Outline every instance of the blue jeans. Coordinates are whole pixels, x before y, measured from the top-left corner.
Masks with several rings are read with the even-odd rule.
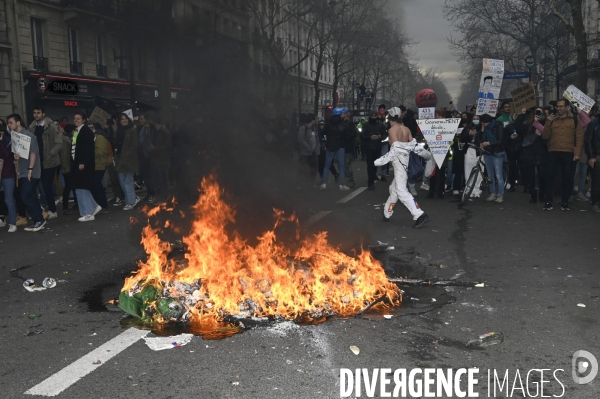
[[[98,205],[91,194],[90,190],[79,189],[75,189],[75,191],[77,198],[79,210],[81,216],[87,216],[93,214]]]
[[[95,170],[94,174],[95,182],[94,189],[90,191],[94,199],[101,207],[105,209],[108,207],[106,195],[104,186],[102,185],[102,181],[106,170]]]
[[[120,184],[125,196],[124,200],[126,205],[134,205],[136,197],[135,191],[134,180],[134,173],[119,173],[118,176]]]
[[[26,207],[27,211],[35,223],[44,223],[44,218],[42,212],[40,201],[39,201],[36,189],[40,180],[40,179],[31,178],[33,179],[29,180],[26,178],[19,178],[19,184],[21,191],[21,198]]]
[[[576,170],[577,169],[575,176],[576,175],[578,178],[578,193],[585,193],[585,184],[587,176],[588,165],[580,162],[577,162]]]
[[[382,143],[381,152],[381,156],[383,156],[389,152],[389,145],[386,141],[386,143]],[[387,165],[381,166],[381,176],[388,176],[389,172],[389,164],[385,164]]]
[[[333,163],[333,159],[337,157],[339,173],[339,178],[338,182],[340,185],[344,185],[345,179],[345,148],[341,148],[334,152],[327,150],[326,156],[325,167],[324,165],[322,184],[326,184],[328,180],[329,170]]]
[[[453,164],[452,160],[449,160],[448,165],[446,171],[446,178],[445,185],[448,187],[452,187],[453,181]]]
[[[0,183],[4,189],[4,193],[5,201],[8,211],[8,220],[10,225],[16,225],[16,208],[14,196],[15,182],[15,178],[0,179]]]
[[[504,178],[503,174],[504,152],[497,155],[499,156],[485,154],[484,156],[487,173],[491,181],[490,186],[490,193],[493,194],[504,195]],[[495,189],[497,184],[497,190]]]

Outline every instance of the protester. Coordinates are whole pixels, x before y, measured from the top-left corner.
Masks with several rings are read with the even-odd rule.
[[[64,181],[63,188],[62,206],[64,215],[70,215],[71,211],[69,208],[70,196],[75,192],[72,181],[71,166],[72,156],[71,156],[73,137],[73,133],[75,129],[75,125],[66,125],[61,136],[62,142],[62,147],[60,152],[61,172]]]
[[[88,122],[88,126],[94,134],[95,152],[95,168],[94,177],[95,181],[93,189],[91,192],[94,199],[102,208],[101,213],[105,214],[109,212],[105,189],[102,183],[107,167],[112,161],[112,149],[109,142],[106,139],[103,134],[99,133],[94,124]]]
[[[40,202],[37,194],[36,189],[41,177],[41,165],[38,142],[34,134],[28,131],[22,126],[23,122],[19,114],[13,114],[7,117],[7,123],[10,130],[27,136],[30,140],[30,146],[27,158],[21,159],[19,154],[15,153],[14,158],[17,162],[18,182],[22,200],[25,204],[27,211],[32,219],[33,224],[25,228],[25,231],[30,231],[35,232],[43,229],[46,224],[46,221],[43,216]],[[16,224],[13,230],[16,230]]]
[[[386,112],[386,108],[385,104],[380,104],[378,107],[378,117],[381,123],[383,123],[387,131],[389,127],[385,122]],[[381,176],[379,180],[383,182],[387,182],[387,177],[389,174],[389,165],[385,165],[381,166]],[[382,141],[381,150],[380,156],[384,156],[389,151],[390,145],[388,141]],[[401,111],[402,113],[406,112],[406,108],[404,106],[400,106]]]
[[[352,134],[343,120],[343,115],[347,114],[347,110],[343,108],[335,108],[332,112],[332,116],[329,121],[325,124],[324,131],[324,135],[326,138],[325,146],[327,151],[326,156],[326,162],[324,167],[322,183],[320,189],[327,189],[327,184],[329,169],[333,162],[334,158],[337,160],[340,173],[339,182],[339,190],[349,190],[349,188],[345,183],[345,144],[348,137]]]
[[[547,147],[547,142],[541,136],[545,119],[542,108],[534,107],[529,110],[524,109],[515,121],[515,129],[520,138],[521,145],[521,149],[519,153],[519,163],[521,171],[523,175],[523,182],[529,185],[525,187],[530,195],[530,203],[535,204],[538,200],[542,202],[545,190]],[[539,190],[536,190],[536,174],[539,181]]]
[[[466,149],[464,157],[464,172],[465,180],[469,179],[473,169],[476,165],[479,157],[481,154],[480,143],[481,145],[482,131],[480,121],[480,116],[474,115],[471,122],[461,132],[460,140],[464,145]],[[480,197],[482,192],[480,188],[482,180],[481,173],[477,177],[474,188],[470,196],[469,201]]]
[[[116,138],[115,159],[120,184],[125,196],[125,205],[122,210],[131,210],[139,203],[140,198],[135,195],[134,175],[139,172],[138,151],[138,134],[131,120],[125,113],[122,113],[119,119],[120,125],[117,130]]]
[[[465,155],[465,148],[464,143],[461,142],[460,138],[462,131],[470,125],[472,121],[472,116],[466,112],[461,113],[461,120],[459,127],[455,136],[451,143],[452,163],[452,168],[449,167],[447,172],[449,176],[453,176],[452,183],[452,190],[453,195],[458,195],[462,192]]]
[[[324,132],[325,122],[321,120],[318,125],[317,129],[317,133],[319,141],[320,149],[319,147],[318,164],[318,170],[320,178],[323,179],[323,173],[326,161],[326,155],[327,151],[325,145],[325,137]],[[335,179],[336,184],[339,180],[339,174],[335,167],[336,166],[332,163],[329,170]]]
[[[597,213],[600,212],[600,120],[599,122],[600,114],[596,114],[596,116],[588,125],[585,132],[585,151],[588,161],[589,170],[591,178],[591,198],[592,210]]]
[[[488,202],[502,203],[504,198],[504,186],[503,165],[505,154],[503,138],[503,128],[502,123],[497,122],[488,114],[483,114],[480,119],[483,131],[482,141],[480,145],[481,149],[485,151],[484,158],[488,177],[490,180],[490,194],[486,200]]]
[[[16,171],[14,161],[14,157],[11,151],[11,139],[10,135],[7,131],[7,127],[5,121],[0,118],[0,185],[3,189],[4,199],[8,216],[8,232],[13,233],[17,231],[16,221],[17,215],[15,200],[14,195],[16,180]]]
[[[155,197],[149,198],[148,202],[151,203],[155,202],[157,198],[161,201],[166,201],[168,188],[168,172],[171,161],[172,143],[172,137],[170,132],[162,123],[161,115],[153,111],[149,111],[144,114],[153,135],[149,137],[149,142],[146,142],[146,150],[150,156],[150,160],[149,165],[152,184],[154,188]]]
[[[407,187],[408,179],[407,168],[409,161],[409,154],[412,151],[425,158],[431,158],[431,154],[420,146],[412,136],[409,129],[402,125],[402,111],[399,107],[394,107],[389,110],[389,119],[391,127],[388,131],[389,137],[389,141],[392,145],[392,149],[385,155],[375,161],[375,165],[378,166],[392,162],[394,170],[394,179],[389,188],[390,194],[384,206],[383,213],[383,220],[388,222],[393,213],[393,208],[399,199],[410,212],[415,222],[412,228],[421,228],[429,219],[428,215],[423,212],[414,198],[409,192]]]
[[[373,191],[375,188],[374,183],[377,178],[377,168],[374,163],[381,153],[382,140],[388,137],[385,127],[378,117],[378,113],[375,109],[370,112],[368,123],[363,124],[362,131],[360,136],[362,141],[367,165],[368,189]]]
[[[357,140],[359,135],[356,126],[352,122],[348,112],[346,108],[342,108],[346,111],[342,116],[342,119],[346,125],[347,129],[347,134],[344,145],[345,149],[345,159],[344,163],[345,169],[345,175],[347,183],[346,185],[351,188],[356,184],[352,167],[352,163],[355,157],[356,140]]]
[[[583,134],[582,125],[577,115],[573,115],[568,111],[569,107],[569,102],[565,99],[560,99],[556,105],[556,115],[552,114],[548,116],[547,122],[542,133],[542,137],[548,140],[548,149],[546,191],[544,211],[551,211],[553,208],[553,192],[554,182],[558,168],[561,167],[562,183],[562,191],[561,210],[565,211],[569,211],[569,200],[573,187],[573,162],[580,160],[583,152]]]
[[[48,219],[52,219],[57,217],[54,191],[52,186],[60,161],[59,153],[62,147],[62,140],[55,125],[50,118],[47,118],[43,107],[35,106],[33,112],[34,122],[30,124],[29,131],[33,132],[37,140],[40,153],[40,160],[42,164],[41,177],[41,182],[48,209]]]
[[[138,138],[138,148],[139,172],[137,176],[138,184],[144,184],[146,188],[146,195],[142,200],[150,203],[154,202],[156,193],[152,177],[152,160],[150,154],[150,148],[156,132],[153,127],[148,122],[145,115],[142,114],[138,116],[137,127],[139,131]]]
[[[84,114],[79,112],[74,115],[74,123],[76,128],[73,134],[72,148],[71,152],[73,160],[71,166],[73,188],[77,197],[79,210],[81,216],[78,220],[81,222],[86,222],[95,220],[95,216],[103,209],[94,199],[91,192],[94,188],[95,182],[95,148],[94,135],[92,131],[87,125],[87,119]]]
[[[114,201],[113,206],[122,206],[123,204],[124,194],[121,188],[114,160],[117,146],[117,135],[119,115],[116,115],[107,120],[103,128],[107,134],[107,138],[113,150],[113,162],[108,166],[107,170],[110,182],[110,186],[114,197]]]

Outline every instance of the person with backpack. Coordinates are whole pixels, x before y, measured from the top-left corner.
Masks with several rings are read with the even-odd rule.
[[[319,119],[313,114],[305,114],[302,121],[303,123],[300,127],[297,134],[298,146],[299,161],[303,168],[306,172],[311,183],[314,183],[317,175],[317,158],[320,153],[320,144],[315,129]]]
[[[425,223],[429,221],[429,216],[425,214],[409,191],[407,187],[408,180],[418,178],[417,173],[413,172],[414,168],[419,169],[421,174],[423,173],[423,165],[420,159],[415,154],[425,159],[431,158],[431,152],[425,151],[422,146],[418,145],[416,141],[412,136],[409,129],[402,125],[402,110],[397,107],[393,107],[389,111],[390,128],[388,132],[391,149],[383,156],[375,161],[375,166],[382,166],[392,162],[394,170],[394,179],[389,187],[389,196],[384,206],[383,213],[383,220],[387,222],[391,217],[393,213],[393,209],[398,200],[410,211],[414,221],[413,228],[421,228]]]

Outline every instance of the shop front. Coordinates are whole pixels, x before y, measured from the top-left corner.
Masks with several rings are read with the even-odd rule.
[[[46,116],[54,120],[72,122],[75,112],[81,112],[90,115],[97,106],[112,114],[133,108],[131,104],[131,86],[129,82],[107,79],[79,77],[51,73],[45,74],[34,72],[24,72],[24,78],[27,83],[24,89],[27,115],[23,115],[27,121],[31,121],[34,106],[42,106],[45,110]],[[135,88],[136,112],[143,112],[150,109],[159,110],[159,93],[156,85],[137,83]],[[172,87],[170,95],[174,105],[189,93],[188,89]]]

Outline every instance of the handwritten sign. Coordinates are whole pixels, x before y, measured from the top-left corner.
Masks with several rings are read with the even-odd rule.
[[[29,158],[30,147],[31,143],[31,137],[27,136],[28,135],[18,133],[14,131],[11,131],[12,152],[20,156],[20,158],[27,159]]]
[[[102,124],[106,122],[107,120],[111,118],[110,114],[99,107],[95,107],[94,111],[92,113],[89,118],[90,122]]]
[[[420,129],[428,145],[438,167],[441,167],[450,147],[451,142],[454,138],[460,123],[461,119],[455,118],[449,119],[437,119],[417,120]]]
[[[511,92],[513,100],[514,113],[520,113],[523,108],[529,109],[536,106],[535,90],[534,86],[532,82],[528,82],[528,83],[519,87]]]
[[[596,102],[581,91],[571,84],[566,90],[563,95],[567,100],[579,110],[589,114],[591,110],[595,103]]]
[[[477,115],[481,115],[487,113],[493,116],[497,113],[497,107],[504,76],[504,60],[487,59],[483,59],[483,65],[482,74],[480,80],[480,86],[478,96]]]
[[[480,115],[487,114],[494,116],[496,115],[499,102],[499,100],[492,100],[480,98],[477,104],[476,115]]]
[[[419,108],[419,119],[434,119],[435,117],[435,108],[433,107],[429,107],[427,108]]]

